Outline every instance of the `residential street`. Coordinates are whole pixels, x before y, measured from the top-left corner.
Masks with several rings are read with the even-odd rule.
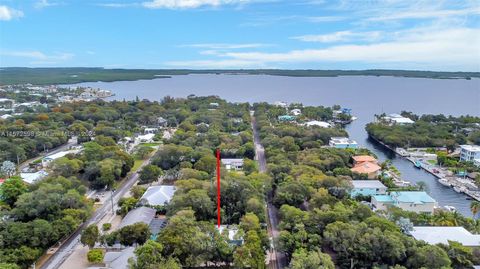
[[[81,244],[80,239],[81,231],[86,227],[101,220],[108,212],[112,210],[112,206],[109,198],[105,203],[93,213],[92,217],[88,220],[82,225],[81,229],[79,229],[65,242],[60,247],[41,267],[43,269],[55,269],[59,267],[71,254],[78,244]],[[132,187],[137,181],[139,177],[139,171],[146,165],[150,163],[151,157],[155,154],[152,154],[140,167],[135,173],[131,174],[121,187],[115,191],[113,197],[114,211],[117,204],[118,200],[126,194]]]
[[[268,226],[269,235],[273,240],[272,244],[273,252],[270,258],[271,259],[270,266],[275,269],[279,269],[287,267],[287,263],[285,254],[277,249],[276,243],[279,234],[278,227],[278,211],[275,207],[271,202],[273,194],[269,192],[267,200]],[[260,142],[260,138],[257,129],[255,118],[251,112],[252,126],[254,138],[254,142],[256,153],[256,157],[259,164],[259,171],[264,174],[267,170],[267,166],[264,149]]]

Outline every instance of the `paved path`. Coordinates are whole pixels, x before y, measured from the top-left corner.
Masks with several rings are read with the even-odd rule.
[[[278,216],[278,211],[276,207],[272,204],[273,193],[269,193],[267,200],[268,226],[268,231],[270,236],[273,240],[272,245],[273,252],[271,256],[270,264],[271,268],[278,269],[282,269],[288,266],[287,261],[285,254],[283,252],[279,251],[276,245],[277,239],[279,235],[278,224],[279,223]],[[252,126],[254,139],[254,143],[256,152],[256,158],[259,164],[259,171],[264,174],[267,170],[267,164],[264,149],[260,142],[260,138],[258,132],[256,124],[256,120],[252,113],[251,114]]]
[[[84,223],[68,240],[64,242],[54,254],[42,265],[41,269],[55,269],[59,268],[62,263],[70,256],[80,242],[80,238],[82,230],[88,226],[95,223],[99,222],[108,212],[112,210],[112,204],[110,199],[107,199],[103,205],[95,211],[91,218]],[[122,197],[129,191],[139,178],[139,172],[135,172],[129,176],[129,177],[119,189],[113,194],[114,211],[117,204],[118,200]],[[140,171],[142,167],[150,163],[151,157],[147,159],[137,171]],[[154,154],[150,155],[153,156]]]

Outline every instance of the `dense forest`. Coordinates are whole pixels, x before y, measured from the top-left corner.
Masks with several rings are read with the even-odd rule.
[[[393,208],[387,212],[374,212],[367,206],[349,197],[350,179],[346,172],[351,165],[351,155],[370,153],[364,151],[346,150],[320,147],[328,142],[327,136],[344,134],[344,130],[317,128],[313,130],[291,124],[277,123],[273,107],[267,104],[255,104],[255,113],[268,160],[268,169],[272,177],[273,203],[278,207],[281,219],[279,245],[286,254],[290,262],[290,268],[335,268],[333,263],[342,268],[467,268],[479,262],[480,249],[469,249],[457,244],[443,245],[428,245],[420,241],[416,241],[405,233],[411,225],[462,225],[473,232],[480,232],[480,221],[463,217],[456,213],[440,212],[431,215],[408,212]]]
[[[201,70],[179,69],[115,69],[93,68],[36,68],[14,67],[8,67],[0,69],[0,85],[13,84],[25,84],[30,83],[36,85],[61,84],[70,84],[84,82],[109,81],[123,81],[144,79],[167,78],[173,75],[204,74],[243,74],[258,75],[260,74],[282,76],[309,77],[361,76],[386,76],[409,77],[434,78],[441,79],[467,79],[480,77],[480,73],[476,72],[449,72],[427,71],[405,70],[301,70],[261,69]]]

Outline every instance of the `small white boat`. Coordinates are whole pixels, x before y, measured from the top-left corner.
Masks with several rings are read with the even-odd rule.
[[[451,183],[446,179],[444,178],[440,178],[438,181],[439,183],[445,186],[450,187],[451,187]]]
[[[448,206],[444,206],[444,209],[447,211],[452,212],[456,212],[456,208],[452,206],[446,205]]]

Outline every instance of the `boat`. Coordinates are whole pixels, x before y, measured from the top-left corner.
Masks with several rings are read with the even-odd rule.
[[[451,187],[451,183],[446,179],[445,178],[441,178],[437,181],[444,186],[449,187]]]
[[[456,208],[453,206],[445,205],[447,206],[442,207],[447,211],[452,212],[456,212]]]
[[[460,186],[454,186],[453,188],[455,192],[460,193],[461,193],[465,192],[465,188]]]
[[[414,164],[416,168],[421,168],[422,167],[422,163],[418,160],[415,160]]]

